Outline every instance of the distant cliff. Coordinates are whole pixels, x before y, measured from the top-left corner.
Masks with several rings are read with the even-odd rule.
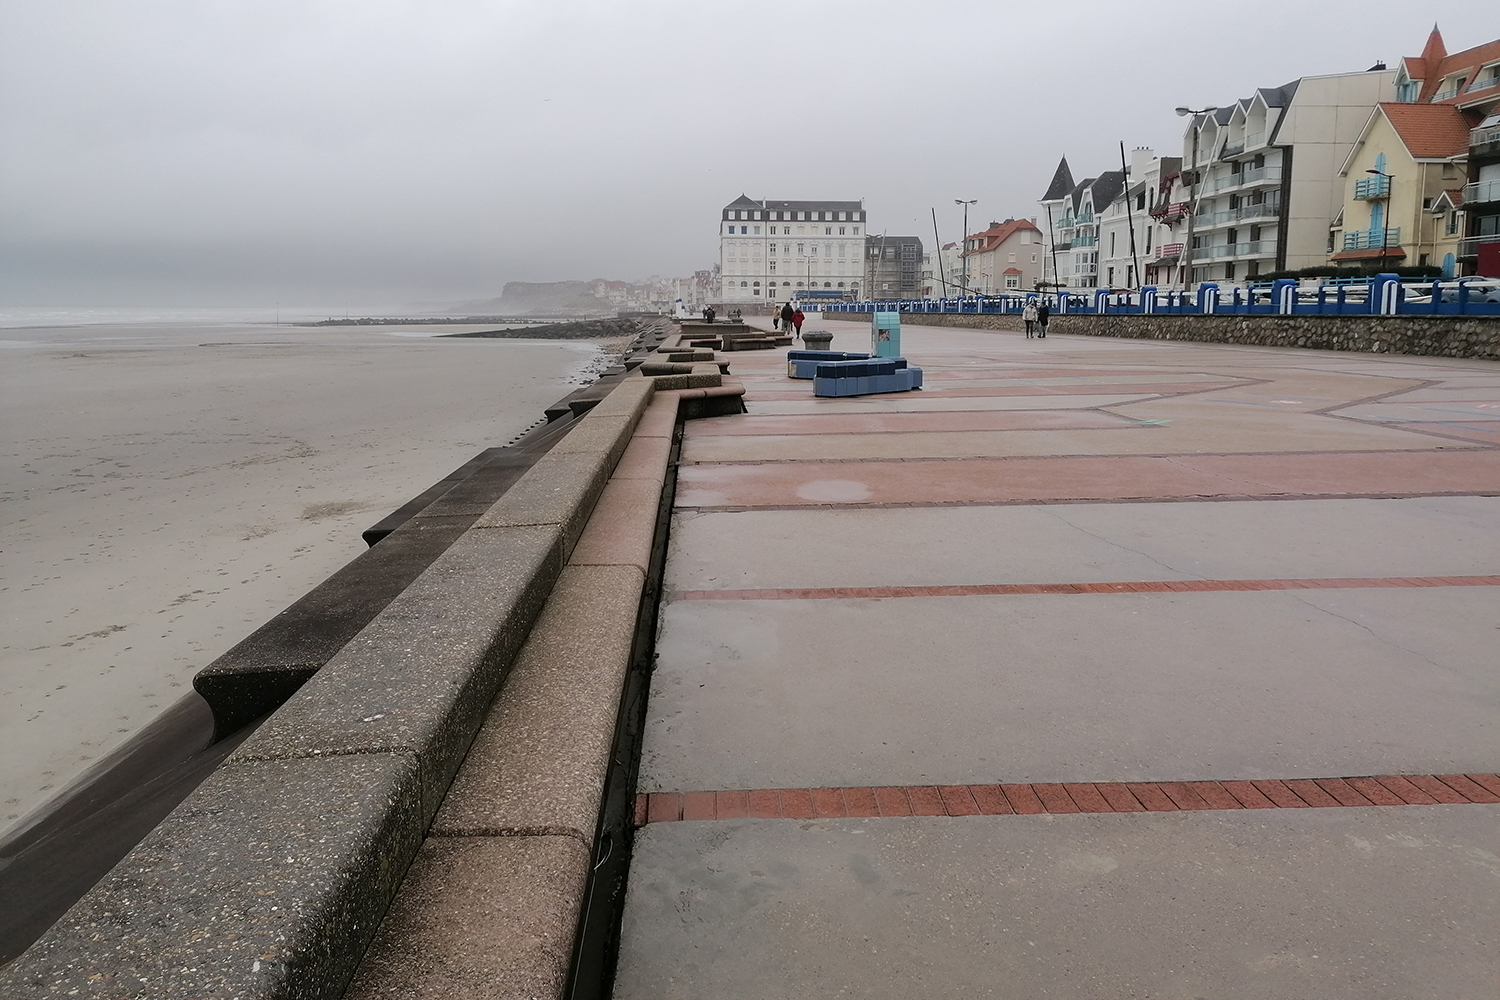
[[[500,298],[462,304],[457,311],[505,316],[543,316],[576,317],[602,315],[614,315],[618,307],[595,293],[601,283],[595,281],[521,282],[515,281],[505,283]]]

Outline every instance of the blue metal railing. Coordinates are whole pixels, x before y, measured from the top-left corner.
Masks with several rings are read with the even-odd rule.
[[[1357,231],[1346,231],[1343,235],[1343,250],[1354,250],[1375,249],[1400,246],[1400,226]]]
[[[1046,301],[1055,315],[1079,314],[1096,315],[1373,315],[1500,316],[1500,281],[1476,278],[1406,281],[1395,275],[1377,275],[1369,279],[1330,279],[1307,287],[1292,279],[1220,289],[1216,284],[1200,284],[1195,292],[1151,287],[1126,292],[1101,289],[908,300],[875,300],[824,304],[824,313],[862,313],[890,311],[912,314],[992,314],[1019,315],[1031,299]]]

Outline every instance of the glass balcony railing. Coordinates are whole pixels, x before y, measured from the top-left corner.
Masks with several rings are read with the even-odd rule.
[[[1465,258],[1477,257],[1481,244],[1500,242],[1500,234],[1491,234],[1465,238],[1459,242],[1458,256]]]
[[[1359,199],[1378,199],[1387,197],[1390,192],[1390,178],[1383,175],[1366,177],[1356,181],[1354,198]]]
[[[1247,169],[1237,173],[1231,172],[1206,179],[1204,186],[1207,191],[1214,192],[1240,187],[1265,181],[1280,182],[1282,174],[1281,166],[1268,166]]]
[[[1463,202],[1465,206],[1491,203],[1500,201],[1500,179],[1492,179],[1468,184],[1463,189]]]
[[[1097,242],[1096,236],[1091,235],[1081,235],[1074,238],[1071,242],[1071,246],[1074,248],[1095,246]]]
[[[1470,133],[1470,146],[1471,152],[1480,153],[1487,153],[1492,151],[1482,147],[1493,146],[1500,147],[1500,125],[1487,127],[1473,129]]]
[[[1431,99],[1431,103],[1437,103],[1457,96],[1462,92],[1457,87],[1435,93]]]
[[[1275,251],[1275,242],[1270,240],[1259,240],[1197,247],[1191,251],[1193,260],[1197,262],[1222,258],[1237,257],[1256,257],[1273,255]]]
[[[1361,231],[1345,232],[1343,236],[1343,251],[1357,250],[1378,249],[1384,247],[1400,247],[1400,227],[1388,227]]]
[[[1273,218],[1279,215],[1279,202],[1266,202],[1259,204],[1243,205],[1237,208],[1219,212],[1201,212],[1193,218],[1195,227],[1202,228],[1235,223],[1253,219]]]

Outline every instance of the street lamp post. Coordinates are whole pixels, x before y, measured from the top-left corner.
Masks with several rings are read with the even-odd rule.
[[[955,198],[955,204],[963,206],[963,249],[962,253],[963,267],[963,291],[965,295],[969,294],[968,236],[967,225],[967,216],[968,206],[977,203],[977,199],[964,200]]]
[[[1387,250],[1389,242],[1389,219],[1394,206],[1393,195],[1394,179],[1392,175],[1379,169],[1367,169],[1365,173],[1382,177],[1386,180],[1385,202],[1386,206],[1382,218],[1382,242],[1380,258],[1380,267],[1382,272],[1386,271]]]
[[[1183,283],[1184,291],[1190,287],[1193,250],[1194,224],[1200,187],[1199,183],[1198,156],[1198,126],[1194,122],[1191,164],[1193,182],[1190,188],[1189,195],[1188,227],[1184,246]],[[1179,107],[1174,110],[1178,116],[1198,116],[1217,110],[1216,105],[1200,109],[1193,109],[1186,107]]]

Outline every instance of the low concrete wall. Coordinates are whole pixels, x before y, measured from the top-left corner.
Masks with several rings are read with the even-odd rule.
[[[1206,342],[1430,356],[1500,359],[1500,318],[1396,316],[1206,316],[1054,315],[1049,328],[1051,333],[1128,338]],[[1011,331],[1025,330],[1021,317],[1010,315],[962,315],[903,313],[903,324]],[[870,313],[829,313],[829,318],[869,323]]]
[[[415,581],[335,655],[206,781],[20,958],[0,972],[0,995],[7,996],[340,998],[414,858],[503,680],[581,536],[655,391],[653,379],[626,378]]]

